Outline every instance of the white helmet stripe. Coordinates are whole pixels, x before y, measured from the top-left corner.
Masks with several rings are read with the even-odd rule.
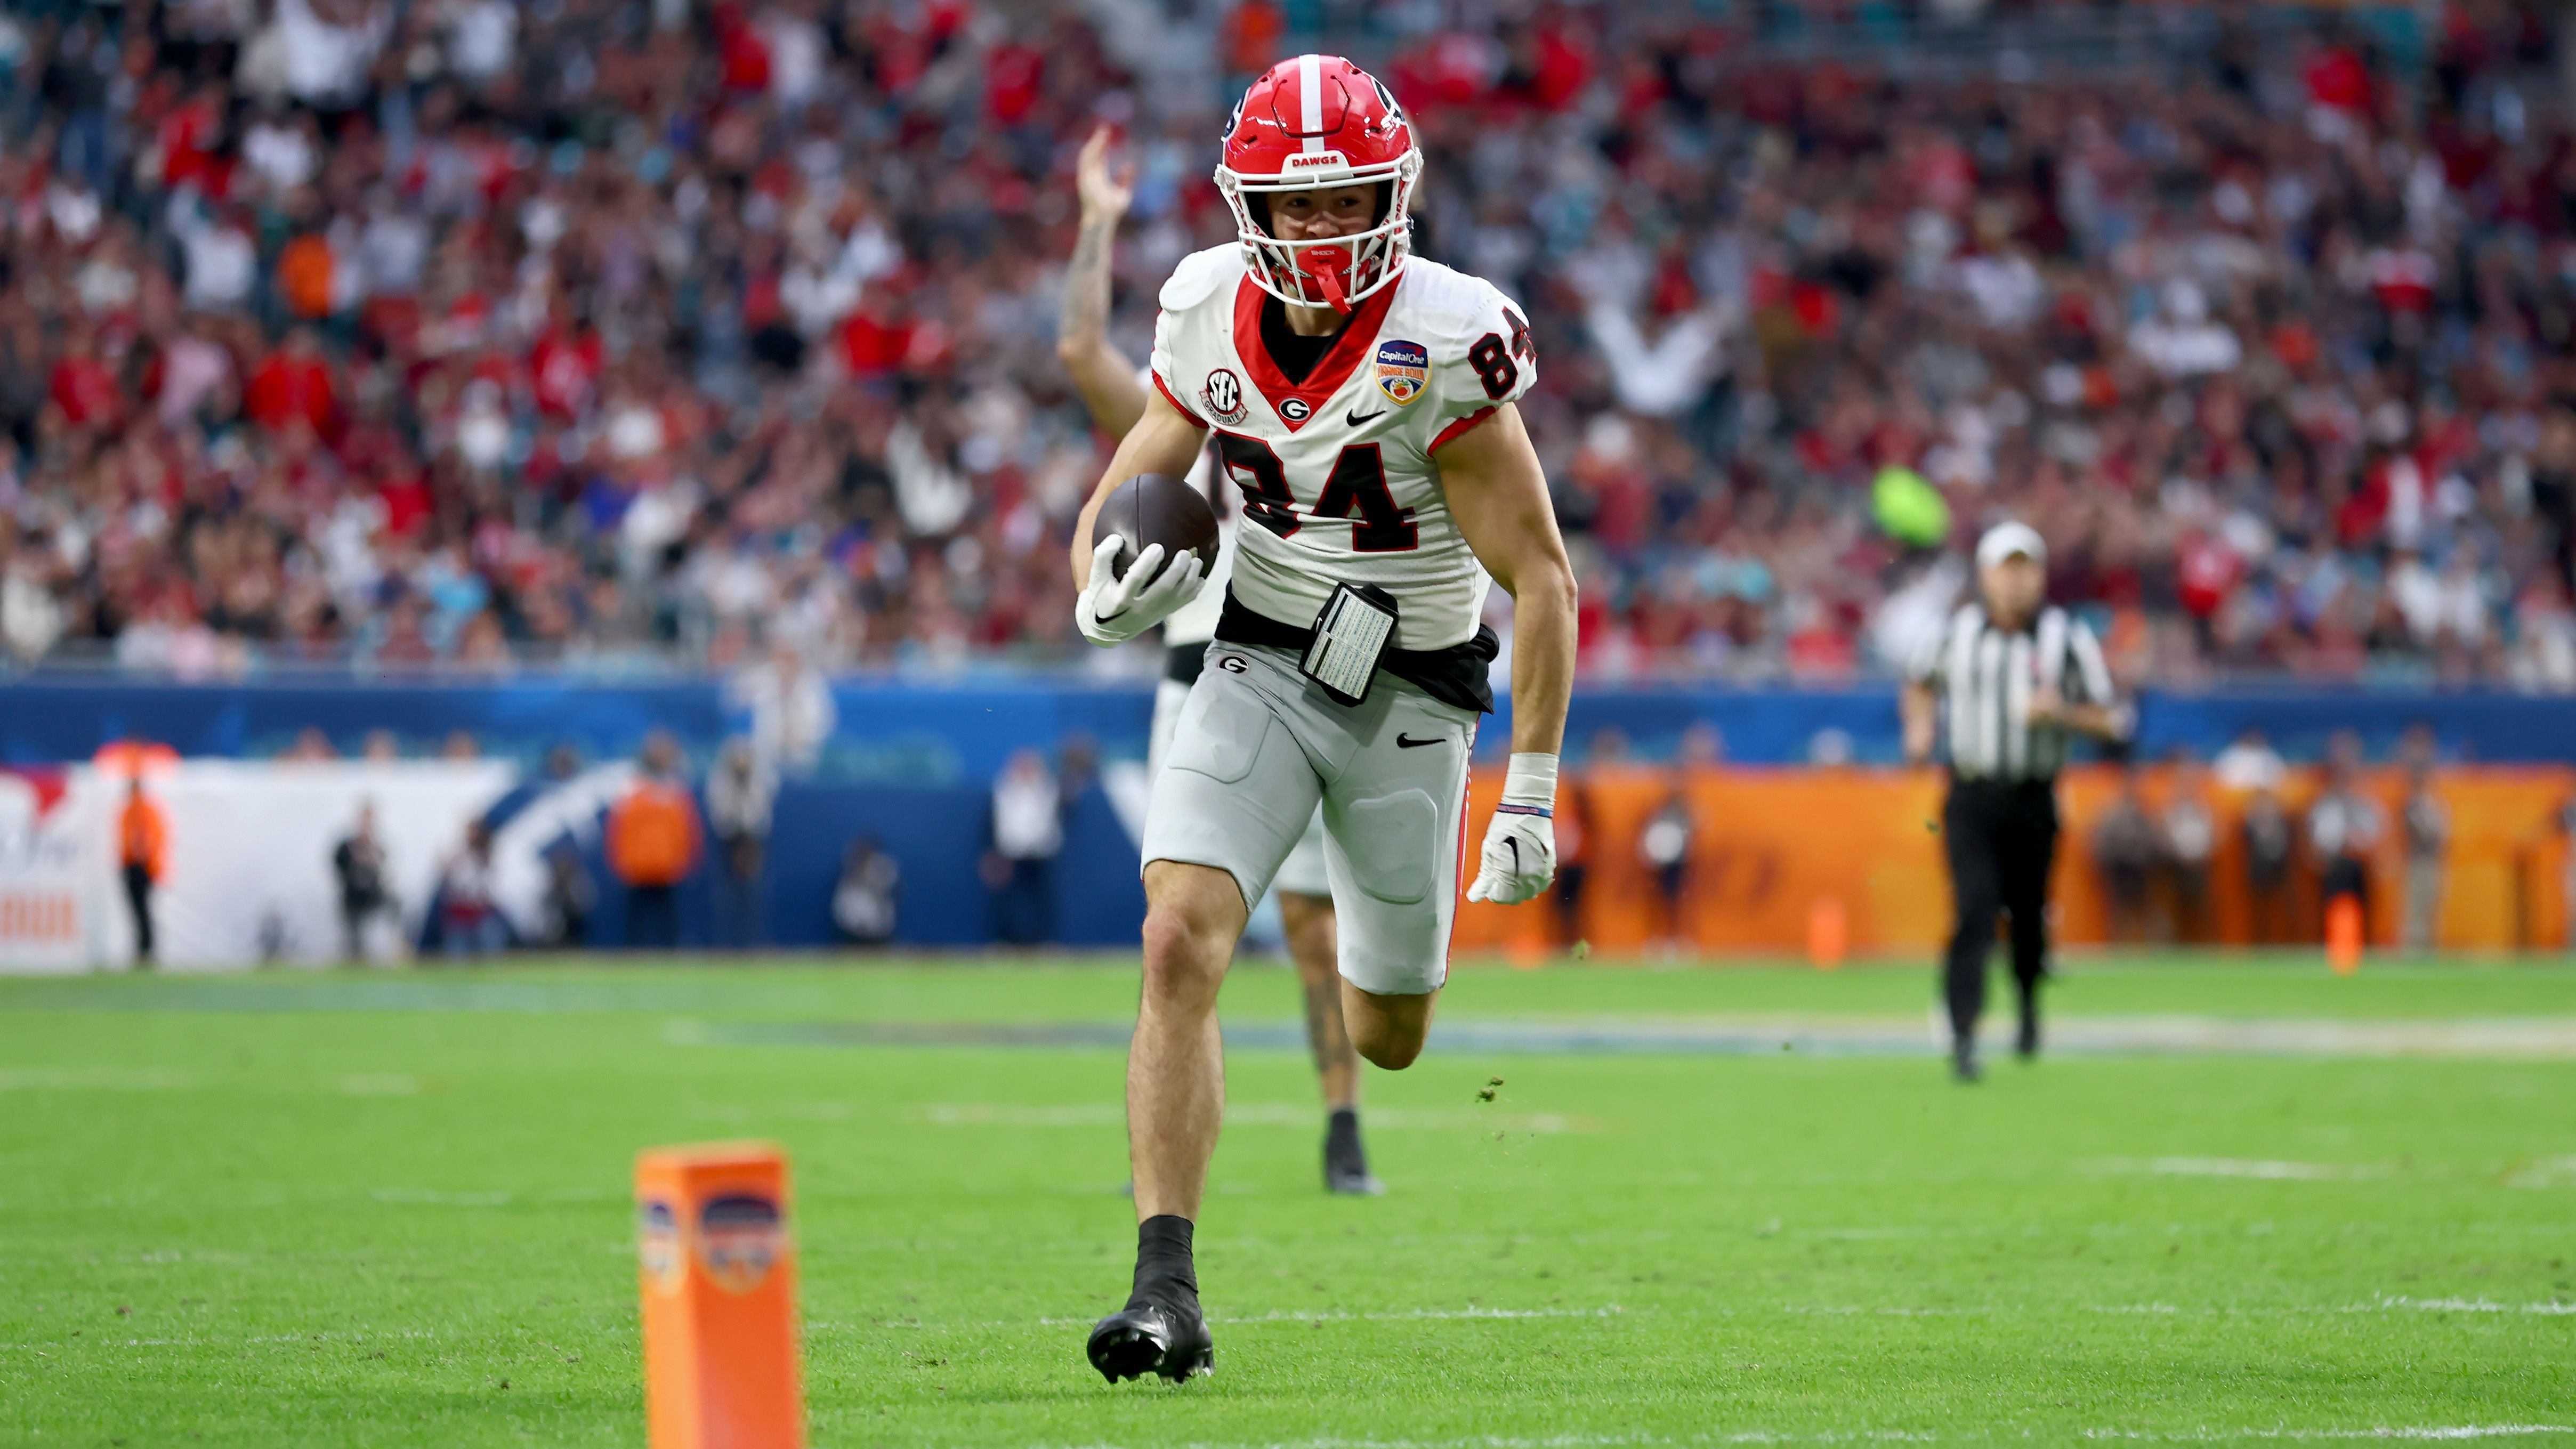
[[[1309,52],[1299,57],[1299,84],[1302,95],[1301,109],[1302,150],[1306,153],[1318,153],[1326,149],[1322,132],[1322,110],[1320,64],[1321,56]]]

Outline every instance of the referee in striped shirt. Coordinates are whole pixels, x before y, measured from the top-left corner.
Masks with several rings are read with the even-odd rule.
[[[2014,521],[1990,528],[1977,545],[1979,601],[1964,605],[1910,671],[1900,699],[1906,755],[1917,764],[1930,758],[1940,726],[1946,724],[1952,782],[1943,807],[1943,833],[1953,889],[1955,921],[1946,956],[1945,993],[1953,1035],[1953,1073],[1964,1083],[1980,1078],[1975,1043],[1998,910],[2010,913],[2013,972],[2019,991],[2018,1053],[2027,1060],[2039,1049],[2037,991],[2046,963],[2046,894],[2058,829],[2054,782],[2074,733],[2115,740],[2127,731],[2127,712],[2116,702],[2100,648],[2088,627],[2045,601],[2045,543],[2033,529]]]

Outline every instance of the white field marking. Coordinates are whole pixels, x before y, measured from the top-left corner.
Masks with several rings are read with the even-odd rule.
[[[0,1344],[0,1350],[21,1350],[41,1352],[48,1348],[103,1347],[228,1347],[240,1345],[325,1342],[330,1343],[362,1343],[374,1341],[431,1339],[441,1336],[435,1332],[423,1330],[398,1330],[383,1332],[348,1332],[334,1331],[310,1334],[280,1334],[237,1337],[138,1338],[118,1339],[105,1337],[76,1341],[58,1341],[41,1345],[29,1343]]]
[[[217,1251],[182,1251],[170,1249],[159,1249],[136,1254],[120,1256],[112,1261],[148,1264],[163,1264],[185,1262],[205,1262],[235,1264],[246,1264],[253,1261],[251,1255]]]
[[[761,1118],[785,1118],[794,1120],[835,1122],[849,1120],[857,1114],[853,1105],[847,1102],[819,1100],[762,1104],[757,1107],[729,1104],[703,1104],[693,1108],[692,1115],[700,1119],[737,1124],[748,1123]]]
[[[1549,1135],[1596,1132],[1601,1125],[1593,1119],[1557,1113],[1516,1114],[1460,1109],[1377,1108],[1365,1113],[1365,1125],[1374,1130],[1487,1130]],[[1046,1128],[1123,1127],[1127,1118],[1123,1104],[1036,1106],[1005,1104],[928,1104],[913,1109],[917,1119],[939,1126],[981,1125]],[[1278,1103],[1229,1104],[1223,1116],[1226,1126],[1280,1126],[1313,1128],[1322,1114],[1311,1105]]]
[[[2149,1159],[2104,1158],[2081,1165],[2093,1172],[2300,1181],[2350,1180],[2387,1176],[2389,1168],[2372,1164],[2328,1164],[2273,1160],[2192,1157],[2161,1157]]]
[[[1749,1430],[1732,1432],[1707,1432],[1677,1437],[1647,1433],[1597,1435],[1578,1433],[1530,1436],[1492,1435],[1440,1439],[1323,1437],[1286,1441],[1190,1441],[1184,1449],[1610,1449],[1614,1446],[1701,1446],[1743,1444],[1937,1443],[1940,1437],[1931,1433],[1895,1430],[1835,1431],[1805,1434]],[[1121,1449],[1105,1440],[1084,1444],[1039,1444],[1030,1449]]]
[[[1251,1315],[1208,1314],[1207,1322],[1232,1326],[1268,1323],[1311,1323],[1365,1321],[1435,1321],[1565,1319],[1604,1319],[1622,1316],[1625,1311],[1618,1304],[1595,1308],[1502,1309],[1473,1307],[1461,1310],[1418,1309],[1402,1311],[1354,1313],[1342,1311],[1315,1312],[1280,1310]],[[1036,1320],[1042,1326],[1090,1325],[1094,1318],[1047,1318]]]
[[[2537,1188],[2565,1185],[2576,1185],[2576,1156],[2564,1156],[2539,1160],[2525,1165],[2504,1179],[2505,1185],[2520,1188]]]
[[[1489,1435],[1439,1439],[1322,1437],[1283,1441],[1191,1441],[1186,1449],[1614,1449],[1618,1446],[1666,1446],[1990,1442],[1997,1436],[1986,1433],[1947,1436],[1923,1431],[1867,1430],[1805,1433],[1746,1430],[1673,1436],[1644,1433],[1621,1434]],[[2224,1428],[2172,1431],[2101,1428],[2072,1431],[2085,1439],[2191,1443],[2273,1440],[2463,1440],[2576,1433],[2576,1425],[2500,1424],[2492,1425],[2375,1427],[2334,1429]],[[1078,1444],[1040,1443],[1029,1449],[1122,1449],[1108,1440]]]
[[[2374,1304],[2343,1310],[2351,1312],[2410,1310],[2447,1313],[2522,1314],[2546,1316],[2576,1316],[2576,1302],[2540,1301],[2515,1304],[2495,1302],[2482,1297],[2472,1299],[2455,1297],[2427,1299],[2387,1295]]]
[[[344,1094],[367,1096],[407,1096],[420,1094],[423,1089],[422,1079],[414,1075],[393,1073],[361,1073],[345,1075],[338,1079],[338,1090]]]
[[[1978,1316],[2015,1310],[1984,1306],[1952,1307],[1837,1305],[1806,1305],[1784,1304],[1780,1311],[1793,1315],[1920,1317]]]
[[[2084,1438],[2165,1442],[2220,1442],[2246,1440],[2338,1440],[2361,1439],[2457,1440],[2576,1433],[2576,1425],[2491,1425],[2378,1427],[2355,1429],[2204,1429],[2190,1432],[2095,1429],[2080,1431]]]
[[[130,1091],[172,1090],[189,1085],[187,1074],[168,1069],[68,1068],[23,1068],[0,1070],[0,1091],[25,1090],[107,1090]]]
[[[502,1206],[512,1201],[512,1194],[505,1191],[477,1192],[449,1192],[423,1189],[379,1188],[370,1195],[376,1202],[392,1204],[480,1207]]]

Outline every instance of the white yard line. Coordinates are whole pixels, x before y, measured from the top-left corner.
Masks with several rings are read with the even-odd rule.
[[[911,1109],[916,1119],[938,1126],[994,1126],[1028,1128],[1122,1128],[1127,1120],[1123,1103],[1040,1105],[981,1103],[933,1103]],[[1371,1130],[1485,1130],[1547,1135],[1598,1131],[1601,1125],[1593,1119],[1564,1114],[1495,1112],[1472,1109],[1372,1108],[1365,1116]],[[1223,1118],[1226,1126],[1318,1127],[1323,1115],[1315,1105],[1299,1103],[1237,1103],[1226,1106]]]
[[[2308,1181],[2353,1180],[2389,1176],[2390,1168],[2377,1164],[2329,1164],[2278,1160],[2201,1157],[2160,1157],[2148,1159],[2109,1158],[2080,1164],[2086,1170],[2102,1173]]]
[[[1438,1438],[1324,1437],[1279,1441],[1192,1441],[1182,1449],[1615,1449],[1619,1446],[1677,1446],[1917,1443],[1981,1443],[2028,1440],[2031,1436],[2005,1433],[1946,1434],[1924,1431],[1886,1430],[1823,1431],[1810,1433],[1742,1430],[1675,1435],[1627,1434],[1484,1435]],[[2576,1425],[2534,1424],[2381,1426],[2354,1428],[2205,1428],[2189,1430],[2098,1428],[2070,1431],[2083,1439],[2170,1443],[2208,1443],[2260,1441],[2421,1440],[2466,1440],[2576,1434]],[[1110,1440],[1085,1443],[1040,1443],[1028,1449],[1122,1449]]]
[[[1602,1319],[1620,1316],[1626,1311],[1616,1304],[1595,1308],[1559,1308],[1515,1309],[1472,1307],[1456,1310],[1421,1309],[1386,1312],[1309,1311],[1281,1310],[1241,1316],[1209,1314],[1207,1321],[1213,1325],[1236,1326],[1277,1323],[1566,1319]],[[1041,1326],[1089,1326],[1094,1318],[1042,1318],[1034,1321]]]

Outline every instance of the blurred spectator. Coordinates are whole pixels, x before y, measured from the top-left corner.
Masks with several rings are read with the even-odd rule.
[[[2322,901],[2327,905],[2347,895],[2360,902],[2366,924],[2370,907],[2370,858],[2385,832],[2384,811],[2367,793],[2360,777],[2361,745],[2358,736],[2348,731],[2340,731],[2330,740],[2326,789],[2310,807],[2307,823],[2308,844],[2320,872]]]
[[[1119,7],[520,5],[504,0],[203,0],[159,7],[88,5],[24,29],[20,98],[1,113],[0,430],[18,450],[0,504],[38,560],[0,565],[0,628],[13,652],[221,676],[279,661],[494,668],[517,658],[612,670],[666,660],[736,674],[756,639],[792,639],[814,671],[1048,656],[1072,648],[1061,552],[1100,451],[1046,344],[1077,140],[1114,114],[1139,164],[1112,334],[1140,353],[1159,281],[1181,254],[1232,235],[1207,177],[1214,121],[1313,6]],[[2568,606],[2576,432],[2564,321],[2576,308],[2561,185],[2570,128],[2521,33],[2564,27],[2526,7],[2451,7],[2441,87],[2284,10],[2260,49],[2216,51],[2218,27],[2176,26],[2125,70],[2037,45],[2029,78],[1854,71],[1783,50],[1769,8],[1412,6],[1373,33],[1427,153],[1419,245],[1511,292],[1549,366],[1524,407],[1584,581],[1586,672],[1836,678],[1881,664],[1882,614],[1919,615],[1956,551],[1912,548],[1872,512],[1872,479],[1899,468],[1937,489],[1963,538],[1990,514],[2033,519],[2127,676],[2190,683],[2217,672],[2576,685],[2576,616]],[[775,761],[792,773],[829,734],[781,723]],[[1902,5],[1882,18],[1901,41],[1929,19]]]
[[[994,782],[987,848],[981,869],[986,886],[995,894],[995,935],[1004,943],[1027,947],[1053,938],[1052,864],[1062,848],[1064,795],[1040,752],[1024,748],[1014,753]]]
[[[371,801],[363,801],[350,833],[336,844],[332,856],[343,934],[344,959],[355,964],[373,959],[375,954],[368,946],[367,927],[380,916],[391,925],[397,944],[402,933],[399,911],[389,889],[385,851],[377,835],[375,810]]]
[[[2181,752],[2174,760],[2169,796],[2157,822],[2162,862],[2173,908],[2170,938],[2189,943],[2205,943],[2215,938],[2210,912],[2213,861],[2217,844],[2217,816],[2210,794],[2210,771],[2192,756]]]
[[[782,642],[773,646],[765,660],[735,676],[731,688],[735,701],[750,714],[751,741],[771,769],[790,774],[810,773],[837,725],[837,709],[825,679],[795,646]]]
[[[140,776],[130,780],[126,800],[120,811],[118,829],[120,874],[135,934],[137,967],[149,969],[156,960],[156,939],[153,895],[167,868],[168,825],[162,808],[147,796]]]
[[[849,842],[830,906],[835,927],[846,941],[860,946],[882,946],[891,940],[896,928],[900,886],[900,865],[881,848],[874,836],[861,835]]]
[[[540,939],[548,948],[565,952],[583,949],[589,944],[589,926],[596,903],[597,887],[577,844],[568,835],[560,837],[546,848],[541,859],[546,876],[541,899],[542,922]]]
[[[2286,779],[2287,765],[2259,729],[2247,728],[2220,752],[2213,763],[2213,770],[2220,787],[2237,792],[2278,791]]]
[[[443,864],[439,884],[439,916],[442,949],[451,957],[494,954],[508,946],[508,924],[495,902],[491,828],[479,817],[468,822],[462,843]]]
[[[2440,920],[2450,828],[2448,809],[2436,790],[2437,747],[2430,729],[2418,725],[2408,731],[2400,746],[2407,787],[2401,818],[2405,859],[2405,874],[2401,942],[2407,950],[2422,952],[2432,950]]]
[[[738,737],[727,742],[705,785],[707,820],[715,845],[715,945],[745,950],[765,944],[761,893],[765,852],[777,787],[777,777],[755,752],[749,740]]]
[[[2297,842],[2294,826],[2275,791],[2261,788],[2248,799],[2240,824],[2250,911],[2250,940],[2257,945],[2283,944],[2297,939],[2292,896],[2292,867]]]
[[[1656,932],[1649,945],[1667,955],[1678,954],[1689,944],[1689,929],[1685,910],[1686,890],[1694,841],[1695,820],[1688,798],[1686,777],[1677,767],[1661,801],[1647,819],[1638,840],[1639,859],[1649,872],[1660,901]]]
[[[1557,867],[1553,890],[1559,946],[1572,950],[1583,938],[1582,902],[1588,875],[1588,852],[1592,837],[1589,775],[1597,759],[1580,768],[1568,771],[1561,778],[1554,819]]]
[[[307,727],[299,731],[293,744],[279,758],[284,761],[310,763],[327,762],[337,759],[337,752],[326,733],[316,727]]]
[[[696,804],[680,775],[681,759],[676,740],[659,730],[647,737],[634,782],[609,813],[605,832],[609,865],[626,888],[625,943],[629,950],[674,950],[679,942],[677,887],[694,870],[701,850],[702,829]]]
[[[362,741],[362,758],[369,763],[381,763],[397,761],[403,757],[399,740],[390,730],[376,729],[368,732]]]
[[[2100,872],[2110,913],[2108,939],[2115,942],[2142,943],[2149,938],[2150,888],[2160,860],[2158,832],[2143,795],[2141,774],[2134,762],[2123,762],[2118,794],[2095,823],[2091,847]]]
[[[480,744],[473,732],[462,727],[450,731],[441,746],[440,759],[453,762],[475,761],[481,757]]]

